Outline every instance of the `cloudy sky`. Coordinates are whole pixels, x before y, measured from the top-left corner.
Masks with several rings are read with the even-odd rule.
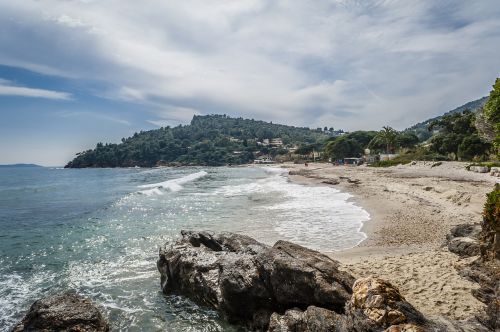
[[[250,0],[185,0],[179,1],[135,0],[0,0],[0,163],[35,162],[47,165],[63,165],[78,151],[93,147],[97,141],[114,142],[137,131],[189,122],[193,114],[225,114],[311,127],[324,126],[347,129],[378,129],[385,124],[401,129],[488,94],[495,78],[500,75],[500,7],[497,0],[400,0],[324,0],[310,1]]]

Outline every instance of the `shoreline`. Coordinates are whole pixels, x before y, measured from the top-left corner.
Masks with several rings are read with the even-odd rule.
[[[471,291],[478,288],[477,284],[468,281],[458,275],[455,268],[467,264],[477,257],[461,259],[444,246],[448,232],[454,225],[480,222],[482,209],[485,199],[485,194],[491,190],[496,179],[488,174],[481,174],[465,171],[465,163],[447,162],[438,167],[432,167],[432,162],[419,162],[415,164],[385,168],[374,168],[363,166],[335,166],[323,163],[312,163],[307,166],[290,164],[285,166],[290,170],[289,180],[306,185],[324,185],[336,188],[353,196],[351,200],[370,214],[370,220],[364,222],[361,230],[368,237],[355,247],[346,250],[324,253],[342,263],[344,269],[357,277],[377,276],[390,281],[398,287],[406,298],[425,314],[431,316],[443,315],[455,319],[469,319],[485,305],[472,296]],[[330,181],[337,184],[327,184],[322,181]]]

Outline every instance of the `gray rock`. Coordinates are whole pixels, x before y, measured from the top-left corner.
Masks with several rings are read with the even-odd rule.
[[[455,226],[450,230],[450,234],[446,236],[449,241],[451,238],[460,237],[464,237],[477,238],[479,234],[481,231],[481,225],[479,224],[462,224]]]
[[[65,293],[47,297],[34,302],[23,320],[13,328],[12,332],[31,331],[39,331],[43,332],[54,331],[89,332],[102,332],[110,330],[108,324],[99,310],[90,300],[74,293]]]
[[[272,248],[249,237],[232,233],[188,232],[183,231],[181,239],[175,243],[166,245],[161,248],[157,265],[161,275],[161,285],[163,292],[184,295],[201,304],[214,308],[231,323],[243,324],[252,329],[266,330],[272,312],[283,312],[294,307],[305,309],[313,304],[342,314],[346,302],[350,299],[354,278],[347,273],[339,271],[337,262],[315,251],[284,241],[279,241]]]
[[[282,316],[274,312],[270,319],[268,332],[324,332],[335,331],[341,317],[340,315],[333,311],[313,306],[309,306],[306,311],[302,311],[296,308],[287,310]]]
[[[459,238],[454,238],[448,242],[448,247],[449,251],[454,253],[462,257],[469,257],[476,256],[480,254],[480,245],[478,241],[474,239],[467,237],[457,237]]]
[[[463,225],[458,225],[452,228],[447,236],[447,246],[450,251],[462,257],[468,257],[475,256],[480,254],[480,244],[478,238],[481,231],[481,226],[478,224],[461,224]]]

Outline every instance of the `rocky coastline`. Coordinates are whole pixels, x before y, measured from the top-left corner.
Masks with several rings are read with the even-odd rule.
[[[208,306],[219,312],[228,321],[253,331],[468,331],[490,331],[489,327],[481,324],[479,320],[456,321],[442,317],[431,319],[425,316],[406,300],[397,288],[388,281],[371,277],[355,279],[352,275],[339,269],[340,263],[323,254],[286,241],[278,241],[272,248],[249,237],[232,233],[222,233],[183,231],[181,239],[173,243],[167,243],[160,249],[158,266],[161,276],[161,286],[164,293],[183,295],[202,305]]]
[[[294,181],[338,186],[355,194],[358,199],[367,198],[367,206],[387,210],[383,216],[374,213],[374,221],[365,228],[370,238],[355,249],[337,253],[320,253],[286,241],[278,241],[271,247],[245,235],[202,231],[182,231],[180,239],[164,244],[160,249],[157,265],[161,278],[161,289],[164,293],[184,296],[219,313],[221,317],[243,330],[262,331],[392,331],[496,331],[500,329],[500,271],[499,230],[485,221],[481,214],[484,203],[484,192],[491,191],[491,183],[480,178],[480,173],[468,178],[456,173],[445,175],[439,167],[418,168],[412,174],[407,169],[354,171],[334,169],[331,174],[324,170],[292,170]],[[88,300],[75,294],[60,294],[35,302],[26,316],[12,331],[107,331],[109,326],[99,309]],[[402,208],[419,208],[417,217],[403,220],[416,225],[401,225]],[[447,227],[446,233],[428,223],[429,211]],[[385,182],[385,189],[370,203],[369,196],[374,187]],[[388,237],[385,233],[398,235],[401,228],[417,238]],[[384,199],[400,198],[407,204],[384,205]],[[469,298],[459,303],[453,301],[471,296],[479,305],[473,304]],[[454,307],[456,311],[443,312],[445,306]],[[470,309],[461,313],[457,309],[461,306]],[[452,192],[450,188],[461,188],[462,192]],[[386,239],[399,242],[384,243]],[[389,223],[399,217],[398,223]],[[435,299],[442,300],[442,307]],[[438,279],[438,288],[433,287]]]

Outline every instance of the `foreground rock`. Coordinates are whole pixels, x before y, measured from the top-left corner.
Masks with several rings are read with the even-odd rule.
[[[481,226],[478,224],[462,224],[452,228],[449,235],[447,235],[447,246],[450,251],[462,257],[469,257],[476,256],[480,254],[480,245],[478,237],[481,231]]]
[[[14,327],[13,332],[28,331],[61,331],[84,332],[103,332],[109,330],[108,324],[96,306],[89,300],[74,293],[65,293],[44,298],[37,301],[33,304],[24,318],[18,325]]]
[[[377,278],[363,278],[357,280],[354,286],[354,292],[352,298],[347,307],[347,322],[345,325],[345,331],[376,331],[382,328],[386,328],[403,324],[411,324],[416,327],[428,325],[429,323],[419,311],[406,301],[397,288],[388,282]]]
[[[314,306],[310,306],[304,312],[297,308],[287,310],[282,316],[274,312],[270,319],[268,331],[273,332],[299,331],[304,332],[329,331],[335,331],[336,327],[341,323],[342,316],[332,311],[323,308],[319,308]]]
[[[199,303],[209,306],[217,310],[231,323],[242,324],[252,329],[265,330],[273,312],[284,312],[288,309],[298,308],[303,310],[312,305],[324,308],[339,313],[343,313],[345,304],[350,300],[354,278],[349,274],[338,270],[339,264],[322,254],[288,242],[279,241],[272,248],[249,237],[230,233],[215,234],[207,232],[182,232],[182,239],[161,249],[158,267],[161,274],[161,287],[164,292],[184,295]]]
[[[306,332],[341,331],[439,331],[440,327],[426,319],[423,315],[404,299],[395,286],[383,280],[375,278],[363,278],[357,280],[354,285],[352,297],[348,303],[344,315],[326,309],[310,306],[303,312],[298,309],[287,310],[283,315],[274,313],[270,319],[269,332],[305,331]]]
[[[315,251],[284,241],[278,241],[272,248],[249,237],[231,233],[189,232],[183,231],[181,239],[174,243],[167,244],[160,249],[158,268],[161,274],[161,286],[164,293],[184,295],[197,302],[215,309],[229,322],[245,326],[251,330],[280,332],[295,331],[315,332],[330,331],[409,331],[484,331],[477,322],[455,322],[444,318],[438,321],[427,319],[401,295],[398,289],[387,281],[375,278],[354,279],[351,275],[339,270],[339,263]]]

